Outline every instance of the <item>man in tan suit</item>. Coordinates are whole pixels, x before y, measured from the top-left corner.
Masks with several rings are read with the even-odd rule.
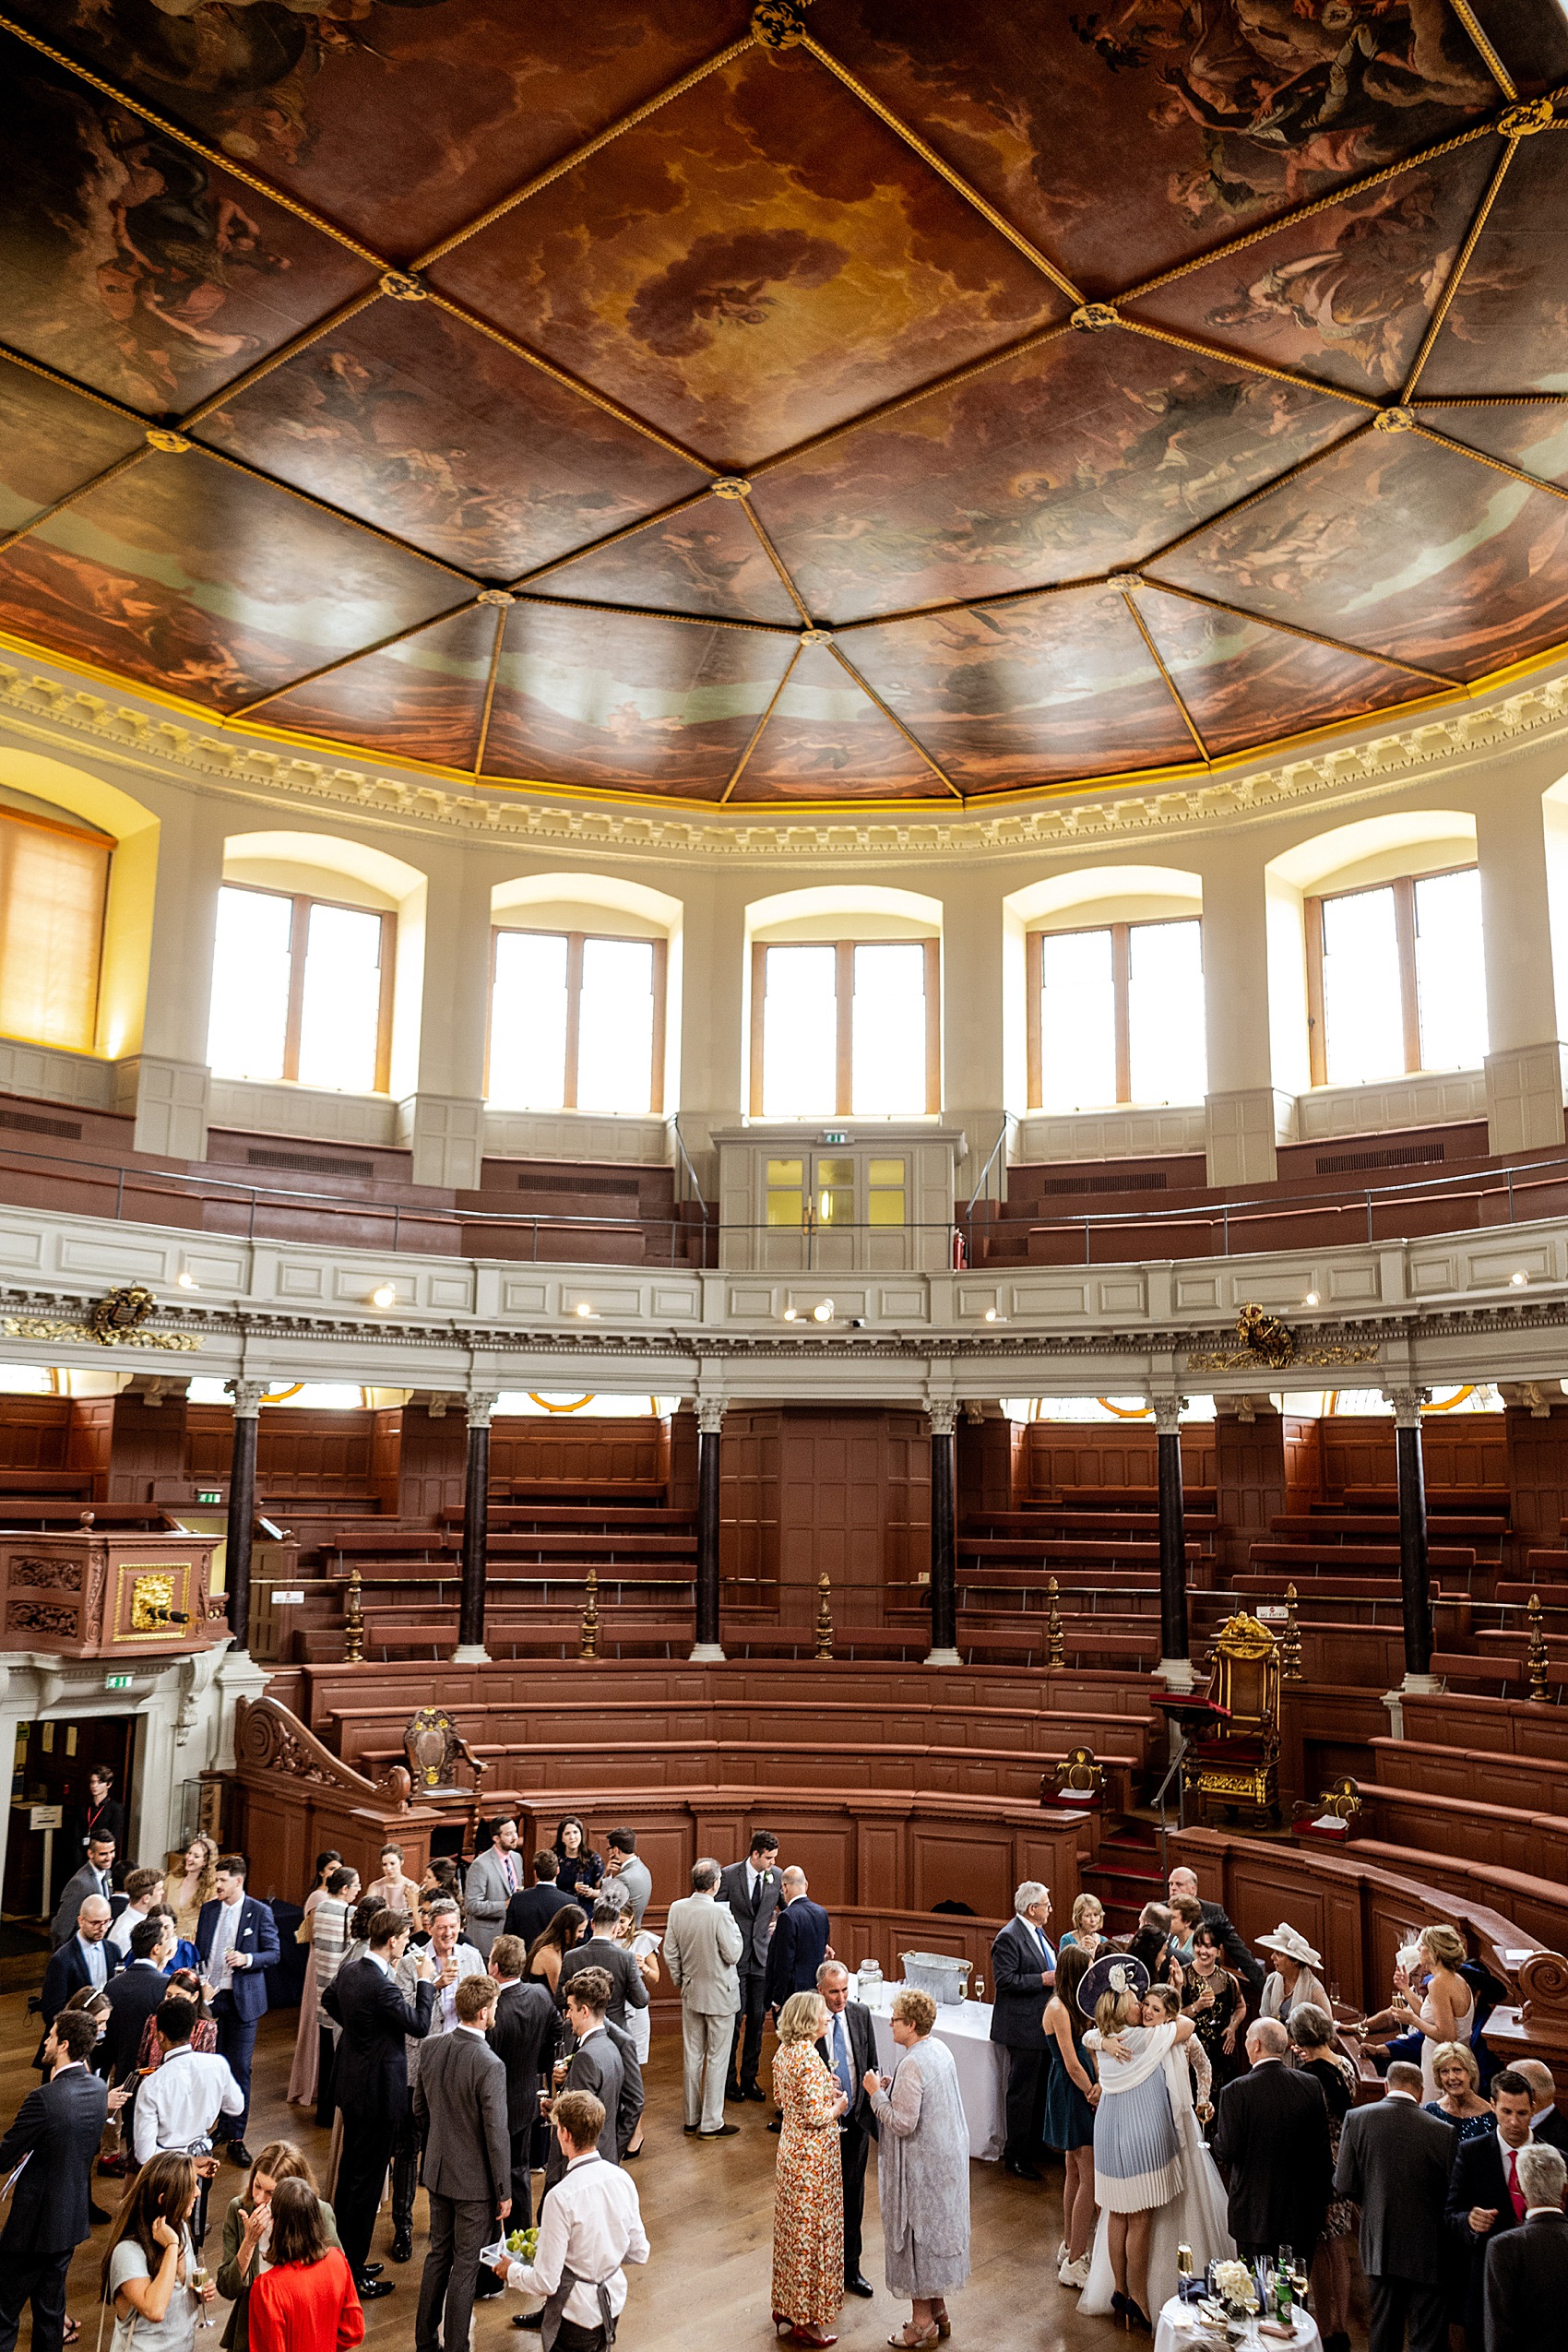
[[[684,2130],[706,2138],[733,2135],[739,2127],[723,2120],[724,2089],[734,2019],[741,2006],[737,1967],[743,1947],[742,1934],[729,1907],[714,1900],[721,1874],[718,1860],[704,1857],[693,1866],[693,1895],[670,1905],[662,1950],[673,1985],[680,1990],[683,2007]]]

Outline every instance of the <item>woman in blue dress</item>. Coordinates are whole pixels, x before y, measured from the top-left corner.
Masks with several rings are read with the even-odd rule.
[[[1096,2209],[1094,2154],[1095,2110],[1099,2099],[1094,2056],[1085,2046],[1086,2021],[1076,2003],[1076,1992],[1092,1962],[1082,1946],[1064,1942],[1058,1954],[1055,1989],[1044,2013],[1049,2059],[1042,2138],[1048,2146],[1063,2152],[1063,2238],[1057,2255],[1060,2283],[1077,2290],[1087,2286]]]

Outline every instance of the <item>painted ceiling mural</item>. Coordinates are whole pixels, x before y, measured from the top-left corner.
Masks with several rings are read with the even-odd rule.
[[[1568,644],[1568,22],[1557,0],[0,0],[0,633],[178,700],[214,722],[506,782],[734,806],[925,803],[1182,771],[1470,689]]]

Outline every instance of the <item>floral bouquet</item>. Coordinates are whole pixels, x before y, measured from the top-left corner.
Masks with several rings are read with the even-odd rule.
[[[1228,2312],[1237,2316],[1250,2315],[1259,2308],[1254,2278],[1251,2267],[1238,2259],[1215,2263],[1211,2275],[1214,2293],[1226,2306]]]

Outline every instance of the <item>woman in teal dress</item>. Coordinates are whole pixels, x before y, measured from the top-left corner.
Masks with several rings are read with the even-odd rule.
[[[1092,1960],[1081,1945],[1064,1943],[1058,1955],[1055,1989],[1044,2013],[1049,2061],[1043,2130],[1044,2144],[1064,2154],[1063,2238],[1058,2251],[1059,2282],[1075,2289],[1087,2285],[1095,2220],[1094,2112],[1099,2097],[1095,2058],[1083,2043],[1087,2023],[1077,2007],[1075,1995]]]

